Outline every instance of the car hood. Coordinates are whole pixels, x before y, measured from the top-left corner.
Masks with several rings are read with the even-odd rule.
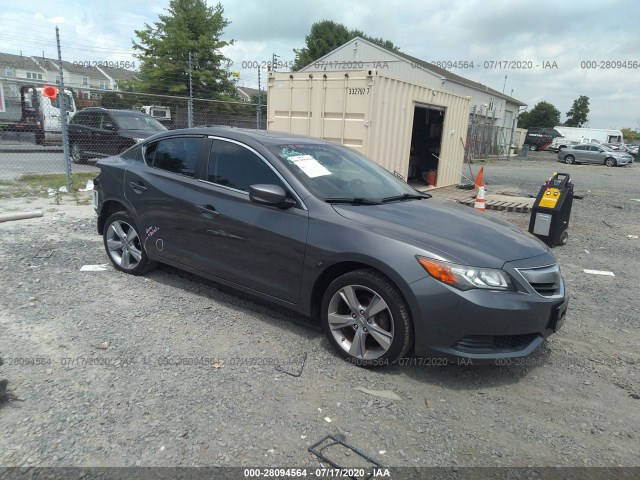
[[[453,262],[480,267],[500,268],[507,262],[548,254],[549,250],[547,246],[534,236],[524,232],[511,224],[471,208],[444,201],[426,199],[424,200],[403,201],[378,205],[333,205],[336,212],[342,216],[365,225],[368,231],[401,240],[423,249],[435,256]]]

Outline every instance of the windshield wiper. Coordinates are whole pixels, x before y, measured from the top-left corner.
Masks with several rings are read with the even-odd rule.
[[[380,202],[362,197],[330,197],[324,199],[328,203],[341,203],[359,205],[375,205],[380,204]]]
[[[418,199],[427,199],[433,197],[429,194],[419,193],[413,194],[405,193],[405,194],[394,196],[386,197],[382,199],[382,203],[393,201],[403,200]]]

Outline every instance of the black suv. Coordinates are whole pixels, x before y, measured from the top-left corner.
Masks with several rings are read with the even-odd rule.
[[[70,146],[70,155],[73,163],[81,163],[88,158],[105,157],[118,154],[146,138],[159,132],[168,130],[163,125],[147,114],[137,111],[108,109],[97,107],[90,107],[79,111],[72,119],[68,127]]]

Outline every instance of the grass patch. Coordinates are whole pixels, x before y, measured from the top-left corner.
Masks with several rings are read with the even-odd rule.
[[[19,184],[35,188],[58,188],[66,185],[66,174],[24,174],[15,182]],[[72,190],[76,192],[78,188],[83,188],[86,184],[88,180],[93,180],[97,175],[97,173],[91,172],[86,172],[82,173],[76,173],[71,175],[72,183]]]
[[[61,186],[66,186],[67,182],[65,174],[26,174],[14,181],[0,181],[0,198],[11,198],[31,196],[38,196],[36,197],[48,196],[48,188],[58,190]],[[75,173],[71,175],[72,184],[71,193],[77,192],[78,188],[84,188],[88,180],[92,180],[96,177],[97,173],[91,172],[84,172],[82,173]]]

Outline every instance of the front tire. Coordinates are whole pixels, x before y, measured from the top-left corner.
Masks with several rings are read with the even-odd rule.
[[[365,367],[372,367],[392,364],[406,355],[413,341],[413,331],[408,306],[397,288],[384,276],[372,269],[363,269],[347,273],[334,280],[325,291],[321,305],[321,319],[323,328],[330,342],[340,355],[352,363]]]
[[[113,214],[108,218],[105,224],[103,236],[104,244],[108,257],[116,269],[123,272],[134,275],[140,275],[152,269],[156,264],[148,258],[140,232],[133,219],[127,212],[121,211]]]
[[[617,164],[616,160],[614,158],[608,157],[610,158],[606,158],[604,162],[607,167],[615,167]]]
[[[535,151],[537,150],[537,146],[532,144],[531,146],[530,144],[530,149],[531,151]]]
[[[564,157],[564,160],[566,164],[574,164],[575,162],[575,157],[572,155],[568,155]]]

